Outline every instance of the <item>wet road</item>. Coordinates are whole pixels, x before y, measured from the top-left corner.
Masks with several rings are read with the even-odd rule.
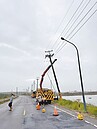
[[[52,105],[47,105],[45,106],[46,112],[44,113],[42,113],[42,105],[40,110],[36,110],[36,104],[35,100],[34,100],[30,97],[25,96],[21,96],[14,100],[13,106],[13,110],[11,113],[8,109],[8,103],[3,103],[5,104],[0,105],[0,129],[34,129],[44,129],[42,128],[49,129],[97,129],[96,125],[92,125],[87,121],[83,120],[81,121],[76,118],[76,116],[71,115],[65,112],[64,110],[58,109],[57,110],[59,114],[59,116],[53,116],[54,108]]]

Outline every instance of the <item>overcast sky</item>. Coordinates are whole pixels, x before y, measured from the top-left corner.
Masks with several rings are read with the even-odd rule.
[[[59,87],[62,92],[71,91],[81,91],[80,81],[78,67],[76,51],[73,45],[67,44],[59,38],[63,37],[72,42],[78,47],[80,56],[82,75],[84,87],[84,91],[97,90],[97,11],[96,13],[97,7],[96,0],[37,0],[0,0],[0,92],[5,91],[16,91],[17,86],[19,91],[24,91],[29,88],[30,89],[33,84],[34,80],[36,81],[37,77],[40,79],[43,72],[47,67],[50,63],[48,58],[44,59],[46,54],[45,51],[49,50],[53,50],[54,55],[51,60],[57,59],[54,65],[55,71],[57,76]],[[54,78],[52,72],[51,68],[44,78],[43,87],[51,88],[51,81],[56,90],[57,90]],[[80,30],[77,32],[78,28]]]

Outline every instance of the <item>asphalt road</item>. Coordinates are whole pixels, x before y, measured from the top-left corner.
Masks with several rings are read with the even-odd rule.
[[[85,120],[78,120],[76,116],[76,114],[74,114],[65,110],[61,109],[57,109],[57,110],[59,114],[58,116],[53,116],[54,109],[53,105],[47,105],[44,107],[46,111],[45,113],[42,113],[42,105],[40,110],[36,110],[36,104],[35,100],[30,97],[26,96],[21,96],[14,100],[13,105],[13,112],[9,111],[8,102],[0,105],[0,129],[44,129],[42,128],[47,129],[97,129],[96,123],[97,121],[92,119],[88,118]],[[90,123],[93,122],[94,120],[94,123]]]

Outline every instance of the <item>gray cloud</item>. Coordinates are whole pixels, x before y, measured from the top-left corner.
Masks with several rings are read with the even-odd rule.
[[[5,0],[1,0],[0,3],[0,78],[1,76],[0,83],[0,91],[6,91],[15,90],[16,86],[21,90],[26,89],[31,86],[33,82],[33,78],[41,77],[43,72],[49,64],[49,60],[45,58],[45,50],[53,49],[55,53],[54,57],[51,59],[58,58],[57,62],[54,64],[59,84],[62,91],[68,91],[81,90],[79,76],[77,60],[76,51],[70,44],[66,44],[64,48],[58,53],[56,53],[56,50],[60,44],[63,44],[60,38],[62,36],[64,36],[64,33],[60,36],[57,42],[55,42],[68,22],[80,2],[81,1],[74,1],[72,6],[57,32],[56,31],[67,11],[70,6],[70,1],[66,0],[61,1],[55,0],[51,0],[47,1],[43,0],[39,1],[40,0],[27,0],[29,1],[23,0],[8,0],[10,1]],[[97,12],[87,23],[71,40],[72,42],[76,44],[79,50],[80,54],[81,64],[84,84],[85,90],[96,90],[96,86],[97,82],[96,80],[97,72],[96,65],[97,67],[97,61],[96,57],[97,53],[96,48],[97,50],[97,42],[96,44],[97,38],[96,34],[97,32]],[[46,74],[43,86],[44,85],[50,87],[50,82]],[[95,0],[91,2],[86,10],[80,18],[86,13],[90,7],[94,4]],[[50,69],[49,74],[56,88],[56,86],[53,75]],[[97,8],[94,8],[93,12]]]

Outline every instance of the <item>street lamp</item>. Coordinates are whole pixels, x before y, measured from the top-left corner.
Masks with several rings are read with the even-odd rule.
[[[83,83],[81,71],[80,61],[79,57],[79,53],[78,49],[75,44],[67,40],[62,37],[61,36],[61,40],[63,40],[69,43],[74,46],[77,52],[78,64],[80,77],[81,86],[82,90],[82,94],[83,98],[84,108],[85,112],[87,112],[85,99],[84,92]]]

